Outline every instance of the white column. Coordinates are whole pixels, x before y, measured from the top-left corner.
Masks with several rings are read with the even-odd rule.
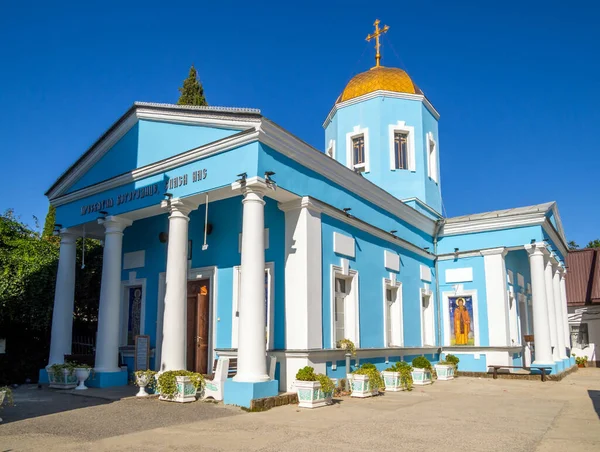
[[[507,253],[506,248],[495,248],[497,249],[482,250],[481,253],[484,257],[484,261],[486,293],[488,316],[489,342],[490,346],[510,346],[510,330],[507,281],[505,262],[505,257]]]
[[[241,260],[241,281],[239,311],[238,371],[233,380],[240,382],[263,382],[269,380],[266,362],[266,343],[265,332],[266,324],[265,307],[264,270],[265,266],[264,245],[264,208],[265,202],[263,198],[265,189],[263,184],[253,184],[252,186],[242,188],[243,197],[243,210],[242,243]]]
[[[566,350],[562,303],[562,299],[560,285],[560,273],[559,271],[560,267],[557,261],[552,263],[553,279],[553,288],[554,304],[556,316],[557,332],[558,354],[561,360],[567,359]]]
[[[71,354],[71,349],[75,283],[76,249],[76,242],[77,236],[66,228],[60,231],[61,238],[58,268],[56,280],[54,306],[52,320],[51,340],[50,345],[49,365],[64,363],[64,354]]]
[[[560,361],[558,338],[557,322],[555,305],[554,301],[553,278],[553,257],[547,257],[545,261],[545,268],[544,272],[545,280],[546,297],[548,308],[548,317],[552,350],[552,356],[554,361]]]
[[[121,282],[122,242],[124,229],[133,223],[129,220],[113,216],[109,216],[104,219],[97,220],[105,229],[101,286],[98,319],[98,327],[95,362],[95,371],[100,372],[120,372],[118,365],[119,331],[121,306]]]
[[[559,271],[560,271],[560,283],[561,303],[563,311],[563,321],[565,338],[565,342],[566,348],[571,349],[571,341],[569,321],[568,314],[568,309],[566,289],[566,269],[562,266]]]
[[[186,326],[187,312],[187,282],[188,264],[187,266],[189,213],[198,207],[198,203],[193,203],[189,200],[173,199],[169,201],[163,201],[161,207],[170,210],[169,223],[167,260],[166,277],[166,289],[164,305],[163,333],[160,371],[175,370],[185,370],[187,366],[186,360],[187,344]]]
[[[554,361],[552,357],[549,322],[548,317],[548,307],[546,299],[545,278],[545,259],[548,253],[543,242],[524,246],[529,254],[530,271],[531,275],[533,314],[535,358],[533,365],[553,365]]]

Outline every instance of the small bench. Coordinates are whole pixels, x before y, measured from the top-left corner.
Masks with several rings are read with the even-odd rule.
[[[501,365],[489,365],[488,368],[493,368],[493,379],[497,379],[499,369],[522,369],[531,372],[532,369],[539,370],[541,371],[541,381],[544,382],[546,381],[546,374],[551,372],[552,368],[551,366],[545,367],[542,366],[538,367],[515,366]]]
[[[229,358],[227,376],[227,378],[231,378],[236,375],[237,371],[237,358]],[[205,375],[205,377],[211,379],[215,376],[217,369],[219,359],[215,359],[213,364],[212,373],[210,374]]]

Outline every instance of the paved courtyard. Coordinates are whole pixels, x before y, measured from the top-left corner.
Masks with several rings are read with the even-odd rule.
[[[332,407],[301,411],[295,406],[284,406],[260,413],[247,413],[237,408],[211,403],[176,404],[147,399],[125,398],[117,401],[114,394],[107,394],[104,400],[91,391],[86,396],[74,395],[33,387],[23,387],[15,392],[16,407],[4,409],[1,415],[5,422],[0,425],[0,451],[53,450],[135,450],[145,451],[182,450],[206,451],[237,450],[286,451],[309,450],[313,451],[384,450],[401,449],[411,451],[588,451],[600,449],[600,369],[581,369],[559,383],[515,380],[497,380],[462,377],[452,382],[442,382],[407,393],[388,393],[380,397],[362,400],[341,398]]]

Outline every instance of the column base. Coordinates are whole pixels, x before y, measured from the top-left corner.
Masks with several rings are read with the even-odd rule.
[[[278,380],[273,380],[262,382],[241,382],[233,381],[233,379],[226,379],[224,386],[224,404],[235,405],[247,408],[251,408],[251,401],[255,399],[259,399],[278,395]]]
[[[532,372],[536,368],[542,368],[540,367],[546,368],[546,370],[546,371],[548,375],[548,371],[547,369],[549,368],[551,369],[549,373],[550,374],[556,374],[560,372],[559,367],[558,369],[557,363],[552,362],[547,364],[545,363],[538,363],[534,362],[530,367],[532,368]],[[540,373],[541,375],[541,371],[539,371]]]
[[[99,371],[95,371],[93,377],[86,381],[86,386],[90,387],[99,388],[103,388],[119,386],[126,386],[128,383],[128,372],[126,371],[107,372]]]

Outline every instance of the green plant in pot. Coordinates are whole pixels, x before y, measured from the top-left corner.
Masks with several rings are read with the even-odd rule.
[[[412,361],[412,365],[413,369],[411,373],[413,380],[413,385],[427,385],[432,383],[432,366],[430,362],[425,356],[415,357]]]
[[[588,357],[586,356],[580,356],[572,355],[576,358],[575,360],[578,367],[582,368],[586,366],[588,359]]]
[[[349,339],[342,339],[338,341],[337,340],[336,347],[344,350],[352,356],[356,356],[356,348],[354,343]]]
[[[438,380],[446,381],[454,379],[456,370],[458,366],[459,358],[451,354],[447,354],[444,360],[439,361],[435,366],[435,371]]]
[[[77,378],[75,372],[79,364],[68,361],[64,363],[56,363],[46,368],[48,375],[50,386],[51,388],[64,389],[74,389],[77,385]]]
[[[352,397],[358,397],[362,398],[366,397],[370,397],[379,393],[379,389],[384,387],[384,380],[374,364],[370,363],[364,363],[356,370],[350,374],[351,380]]]
[[[323,374],[316,374],[313,367],[306,366],[298,371],[296,375],[295,387],[296,387],[300,407],[310,408],[314,408],[330,404],[332,403],[332,398],[335,387],[333,382],[330,378]]]
[[[204,378],[201,374],[184,370],[178,370],[176,371],[166,371],[158,374],[157,390],[160,394],[160,400],[174,401],[186,403],[195,401],[197,392],[202,390],[205,383]]]
[[[134,373],[135,377],[135,384],[140,388],[136,396],[139,397],[146,397],[149,395],[146,391],[146,388],[154,389],[156,384],[156,372],[152,370],[139,370]]]
[[[412,372],[413,368],[410,364],[402,361],[398,361],[393,365],[387,368],[382,374],[385,384],[385,390],[395,392],[405,390],[411,390],[413,385]]]

